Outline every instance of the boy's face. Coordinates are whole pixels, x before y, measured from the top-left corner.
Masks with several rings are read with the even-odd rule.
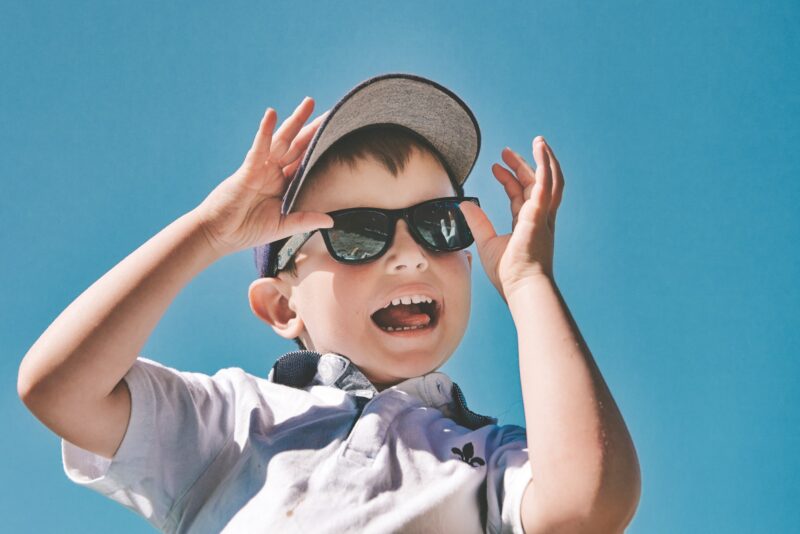
[[[309,349],[343,354],[356,364],[379,390],[409,378],[422,375],[440,367],[455,350],[464,334],[470,313],[471,269],[471,253],[466,250],[451,252],[433,252],[418,244],[410,234],[406,222],[401,219],[396,224],[394,240],[387,252],[378,259],[362,264],[350,265],[339,263],[329,255],[319,231],[302,246],[296,256],[296,277],[283,271],[272,284],[285,298],[270,298],[273,307],[284,306],[283,312],[271,312],[270,317],[285,317],[279,324],[265,317],[281,335],[290,338],[299,335]],[[337,163],[305,185],[293,211],[310,210],[324,212],[353,207],[403,208],[431,199],[456,195],[446,172],[434,156],[415,148],[403,171],[396,177],[373,159],[361,159],[355,168]],[[422,329],[397,332],[384,331],[372,318],[372,314],[398,296],[427,295],[435,300],[438,312],[432,325]],[[258,309],[253,303],[254,295],[251,287],[251,307]]]

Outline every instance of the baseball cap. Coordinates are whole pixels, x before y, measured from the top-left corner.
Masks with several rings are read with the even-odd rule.
[[[430,79],[410,73],[386,73],[364,80],[351,89],[333,106],[316,131],[284,194],[281,211],[285,215],[291,211],[309,172],[325,152],[337,141],[349,133],[367,126],[383,124],[394,124],[408,128],[423,137],[436,149],[454,180],[462,186],[475,164],[480,150],[480,130],[474,115],[466,103],[451,90]],[[274,277],[276,273],[277,254],[286,238],[254,248],[255,263],[261,277]]]

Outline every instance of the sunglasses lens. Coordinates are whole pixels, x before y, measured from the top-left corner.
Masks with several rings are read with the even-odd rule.
[[[434,250],[443,251],[454,251],[468,247],[473,241],[473,237],[465,220],[458,206],[459,200],[442,200],[429,202],[418,206],[412,214],[413,221],[419,234]]]
[[[384,247],[388,239],[389,232],[388,218],[380,212],[363,210],[335,215],[334,220],[334,227],[326,231],[332,248],[339,261],[356,263],[370,258],[378,254]]]

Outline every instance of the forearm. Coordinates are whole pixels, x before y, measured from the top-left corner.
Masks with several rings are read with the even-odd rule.
[[[195,210],[177,219],[134,251],[89,287],[60,314],[31,347],[20,365],[18,383],[19,393],[27,395],[43,392],[50,398],[54,395],[79,395],[98,398],[109,394],[130,368],[161,317],[180,290],[197,274],[217,259],[201,230]]]
[[[533,481],[540,498],[544,495],[545,506],[579,506],[581,515],[597,517],[627,509],[632,513],[638,500],[640,481],[639,467],[634,446],[622,416],[554,281],[548,277],[541,276],[517,287],[507,298],[518,334],[521,382]]]

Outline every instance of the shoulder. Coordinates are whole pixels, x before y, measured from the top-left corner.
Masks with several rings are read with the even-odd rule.
[[[182,370],[140,355],[124,378],[133,392],[147,392],[157,397],[179,397],[189,394],[195,403],[207,402],[212,399],[242,402],[260,402],[259,399],[280,395],[286,388],[272,382],[267,378],[254,375],[239,367],[225,367],[211,373]]]

